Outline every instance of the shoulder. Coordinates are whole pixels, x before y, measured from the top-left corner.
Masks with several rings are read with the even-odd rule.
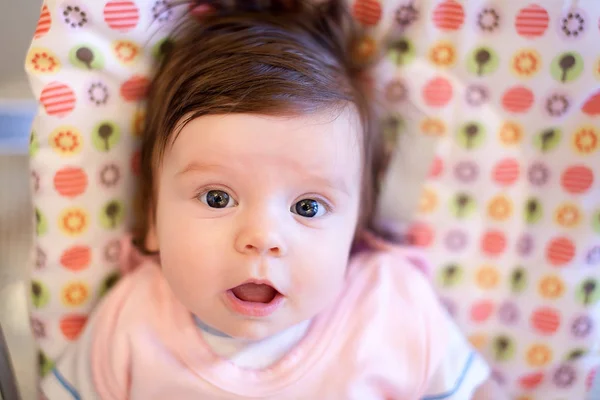
[[[418,251],[408,248],[395,247],[388,249],[366,251],[355,256],[350,262],[349,275],[351,284],[355,284],[367,282],[366,290],[369,297],[376,297],[378,301],[388,301],[415,304],[422,312],[437,311],[439,305],[428,278],[426,258]],[[429,310],[431,306],[435,310]]]
[[[124,276],[106,296],[98,307],[97,318],[103,323],[97,328],[107,334],[109,329],[115,329],[111,334],[125,334],[136,325],[149,323],[154,317],[161,305],[172,301],[172,296],[157,264],[146,261],[132,272]]]
[[[91,326],[91,354],[92,374],[96,389],[102,398],[126,398],[129,385],[128,379],[133,360],[140,351],[134,348],[143,348],[147,351],[157,350],[139,340],[144,337],[155,337],[160,326],[170,326],[169,321],[161,321],[159,313],[165,308],[165,304],[172,304],[172,298],[160,270],[156,264],[149,262],[145,262],[133,271],[122,278],[103,300],[96,311]]]
[[[393,371],[390,376],[401,386],[403,380],[409,379],[406,383],[412,385],[415,389],[414,393],[422,393],[443,358],[447,345],[446,331],[448,320],[425,274],[410,261],[413,253],[400,250],[384,250],[369,252],[358,255],[352,260],[349,272],[349,289],[357,293],[352,302],[351,326],[359,343],[352,343],[355,348],[369,347],[367,353],[372,355],[374,365],[386,365]]]

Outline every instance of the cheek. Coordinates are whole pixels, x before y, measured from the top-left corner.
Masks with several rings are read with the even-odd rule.
[[[302,253],[301,260],[292,269],[295,295],[309,308],[316,308],[323,307],[338,296],[340,290],[344,284],[352,235],[334,235],[330,237],[315,237],[312,246],[306,248]]]
[[[223,254],[225,238],[230,236],[224,232],[215,232],[215,226],[209,222],[197,220],[185,206],[175,207],[168,207],[168,204],[160,204],[157,211],[157,234],[161,258],[161,266],[164,274],[171,284],[174,290],[187,288],[197,293],[209,293],[211,288],[217,288],[221,277],[219,273],[220,259],[219,254]]]

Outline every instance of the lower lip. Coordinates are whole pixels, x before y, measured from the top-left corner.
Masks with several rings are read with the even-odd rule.
[[[280,308],[283,303],[284,298],[281,294],[277,294],[271,302],[267,303],[247,302],[241,300],[235,296],[231,290],[227,290],[225,298],[227,304],[232,311],[245,316],[256,317],[265,317],[271,315]]]

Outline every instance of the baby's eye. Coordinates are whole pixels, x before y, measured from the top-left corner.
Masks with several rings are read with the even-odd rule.
[[[316,200],[312,199],[303,199],[293,204],[290,211],[303,217],[307,218],[311,218],[318,217],[324,215],[327,210],[325,205]]]
[[[217,209],[232,207],[236,205],[236,203],[233,199],[227,192],[220,190],[210,190],[204,193],[203,193],[198,196],[201,202],[207,205],[212,208],[219,208]]]

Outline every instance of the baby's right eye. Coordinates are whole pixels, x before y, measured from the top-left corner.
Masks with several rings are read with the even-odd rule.
[[[212,208],[217,208],[219,209],[233,207],[237,205],[235,201],[227,192],[220,190],[210,190],[199,195],[198,198],[201,202],[207,205]]]

